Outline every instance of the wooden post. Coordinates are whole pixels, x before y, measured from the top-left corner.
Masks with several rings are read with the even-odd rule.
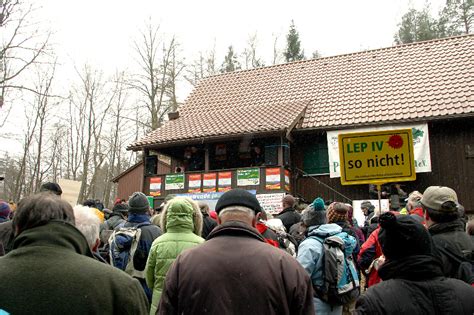
[[[205,147],[205,172],[208,172],[210,168],[209,150],[209,144],[206,144]]]

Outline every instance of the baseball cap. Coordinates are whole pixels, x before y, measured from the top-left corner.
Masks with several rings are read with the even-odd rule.
[[[448,187],[444,186],[429,186],[424,192],[420,202],[424,206],[431,209],[441,211],[456,211],[458,204],[458,200],[456,192],[452,189]],[[453,209],[452,207],[442,207],[447,202],[452,202],[457,206]]]

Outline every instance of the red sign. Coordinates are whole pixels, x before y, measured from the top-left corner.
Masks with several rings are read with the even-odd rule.
[[[150,183],[149,188],[150,192],[150,196],[160,196],[161,194],[161,177],[153,177],[151,178],[150,179]]]
[[[265,170],[266,174],[266,189],[269,190],[277,190],[281,188],[281,182],[280,184],[281,178],[281,169],[279,168],[268,168]]]
[[[206,173],[208,174],[204,174],[203,187],[203,192],[215,192],[216,190],[217,177],[217,173]]]
[[[219,172],[218,174],[219,178],[218,185],[218,191],[221,192],[225,192],[231,190],[232,172]]]
[[[201,191],[201,174],[190,174],[188,177],[188,192],[191,193],[200,193]]]

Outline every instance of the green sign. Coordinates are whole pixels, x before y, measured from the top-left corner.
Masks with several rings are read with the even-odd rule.
[[[260,183],[260,169],[258,168],[250,168],[246,169],[243,169],[237,170],[237,185],[240,186],[246,186],[259,185]]]
[[[154,208],[154,197],[152,196],[147,196],[147,197],[149,204],[150,208],[154,209],[152,208]]]
[[[168,174],[170,175],[166,175],[165,182],[165,190],[177,190],[184,189],[184,185],[185,179],[184,174]]]

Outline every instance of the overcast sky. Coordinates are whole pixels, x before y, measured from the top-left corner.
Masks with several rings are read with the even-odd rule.
[[[258,41],[257,54],[263,58],[268,66],[272,57],[274,35],[280,35],[280,48],[285,47],[285,39],[291,20],[295,22],[306,56],[310,56],[317,49],[322,56],[328,56],[384,47],[393,45],[393,37],[402,16],[410,7],[421,9],[427,2],[423,0],[317,0],[310,1],[252,0],[223,1],[211,0],[167,1],[137,0],[133,1],[115,0],[85,0],[77,1],[55,0],[29,0],[41,7],[37,12],[40,18],[53,32],[52,43],[60,64],[57,74],[65,87],[77,78],[74,66],[80,67],[86,63],[104,71],[106,75],[114,73],[116,69],[130,69],[134,67],[132,42],[147,21],[160,26],[162,34],[169,37],[176,35],[181,45],[183,55],[188,63],[194,60],[199,51],[208,51],[215,45],[217,60],[220,66],[229,45],[233,45],[237,53],[242,53],[250,34],[257,33]],[[15,132],[22,133],[19,129],[25,109],[18,107],[9,118],[9,123],[0,133]],[[443,5],[446,0],[433,0],[429,1],[432,12],[436,14]],[[0,151],[12,147],[13,139],[0,138]],[[178,91],[181,102],[189,93],[191,88],[185,87]]]
[[[237,52],[242,52],[249,34],[257,32],[260,45],[258,51],[266,60],[270,60],[272,53],[272,34],[280,34],[280,42],[283,47],[291,20],[295,21],[306,55],[310,55],[314,50],[318,50],[323,56],[328,56],[393,45],[393,37],[401,17],[410,7],[421,8],[426,4],[426,0],[314,0],[310,1],[252,0],[225,1],[209,0],[170,1],[142,0],[131,1],[117,0],[87,0],[75,1],[53,0],[40,0],[43,7],[41,11],[55,33],[54,39],[59,56],[79,64],[89,62],[109,71],[130,66],[132,51],[131,42],[149,18],[156,24],[160,25],[162,31],[170,36],[176,35],[188,60],[193,59],[197,52],[211,49],[215,41],[217,57],[222,60],[228,46],[232,44]],[[429,2],[433,11],[437,12],[446,0],[434,0]]]

